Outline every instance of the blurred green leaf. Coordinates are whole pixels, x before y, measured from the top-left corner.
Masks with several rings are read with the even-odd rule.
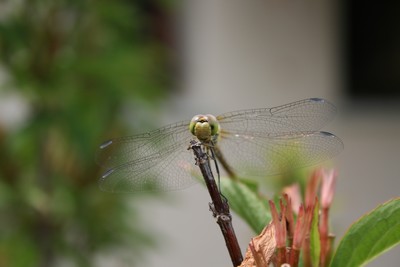
[[[379,206],[372,211],[361,218],[351,226],[340,242],[338,247],[332,259],[330,266],[338,266],[342,267],[351,266],[362,266],[364,265],[400,242],[400,197],[389,201]]]
[[[1,85],[0,98],[4,92],[14,92],[26,103],[29,113],[24,122],[19,128],[11,130],[0,124],[0,211],[0,266],[53,266],[60,261],[70,262],[76,266],[93,266],[95,256],[103,250],[129,248],[132,261],[138,261],[146,247],[154,245],[150,230],[142,227],[133,203],[138,200],[133,196],[110,195],[100,191],[96,184],[101,171],[94,161],[94,154],[99,144],[107,138],[128,134],[128,127],[121,114],[127,106],[140,102],[143,108],[156,109],[160,100],[168,93],[173,81],[168,42],[163,38],[169,34],[166,20],[170,6],[164,1],[128,1],[124,0],[108,1],[71,0],[55,1],[32,0],[14,1],[2,2],[5,11],[0,21],[0,54],[1,72],[8,78]],[[130,120],[136,120],[134,111],[130,116]]]
[[[312,266],[319,266],[320,255],[321,249],[320,244],[319,223],[319,203],[317,200],[314,209],[311,228],[310,233],[310,250]]]
[[[271,221],[271,217],[269,209],[268,202],[260,197],[253,189],[242,183],[227,178],[225,179],[221,179],[221,190],[224,196],[229,200],[229,204],[233,211],[235,211],[241,218],[245,220],[255,233],[260,233],[265,226]]]

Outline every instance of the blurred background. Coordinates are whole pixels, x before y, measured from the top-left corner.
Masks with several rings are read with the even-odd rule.
[[[334,160],[339,176],[335,204],[331,214],[333,230],[339,240],[352,222],[381,203],[399,195],[400,106],[400,5],[395,2],[381,6],[364,3],[360,6],[351,1],[254,1],[250,3],[236,0],[206,1],[184,0],[101,1],[77,0],[2,0],[0,7],[0,266],[188,266],[231,266],[230,260],[219,229],[208,210],[209,195],[201,185],[157,196],[143,194],[117,195],[101,192],[96,185],[101,172],[94,159],[99,144],[108,138],[144,132],[176,121],[187,120],[199,113],[215,114],[248,108],[271,107],[310,97],[325,97],[338,106],[339,117],[325,129],[338,135],[345,143],[345,150]],[[233,221],[243,252],[254,233],[236,215]],[[367,266],[398,266],[400,249],[396,248]]]

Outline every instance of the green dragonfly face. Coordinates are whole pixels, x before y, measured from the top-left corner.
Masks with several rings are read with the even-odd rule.
[[[211,142],[216,143],[220,130],[220,126],[218,121],[215,116],[209,114],[207,115],[197,115],[193,117],[190,123],[189,128],[190,132],[195,136],[196,136],[199,141],[208,143]]]
[[[339,153],[343,147],[341,140],[334,135],[320,130],[323,126],[333,118],[337,109],[328,101],[316,98],[311,98],[276,107],[244,110],[225,113],[216,117],[211,115],[197,115],[190,121],[184,121],[169,125],[148,133],[109,140],[101,145],[97,157],[98,163],[103,167],[105,171],[100,180],[100,186],[102,190],[115,192],[129,192],[154,190],[161,191],[178,190],[189,186],[198,181],[193,177],[200,173],[194,163],[194,157],[192,151],[187,150],[190,140],[196,139],[205,144],[216,144],[229,165],[239,177],[254,178],[265,178],[269,175],[277,174],[289,169],[314,165],[329,159]],[[153,183],[158,186],[152,188]]]

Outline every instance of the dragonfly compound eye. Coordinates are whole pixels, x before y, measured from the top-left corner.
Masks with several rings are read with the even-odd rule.
[[[210,126],[211,130],[211,135],[213,136],[219,133],[220,129],[219,123],[215,116],[209,114],[205,116],[208,118],[208,122]]]
[[[191,133],[195,136],[196,136],[195,127],[198,122],[199,122],[200,118],[203,115],[198,115],[194,116],[191,120],[191,121],[189,125],[189,129]]]

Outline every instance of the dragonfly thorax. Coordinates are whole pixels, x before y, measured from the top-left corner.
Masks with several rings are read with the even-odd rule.
[[[189,128],[192,134],[198,138],[200,142],[216,142],[220,129],[219,123],[218,122],[215,116],[208,114],[206,115],[197,115],[193,117],[190,123]]]

